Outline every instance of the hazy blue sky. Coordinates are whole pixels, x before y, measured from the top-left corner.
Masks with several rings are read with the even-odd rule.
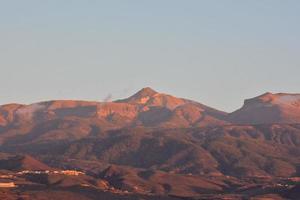
[[[102,100],[110,94],[116,99],[128,96],[143,87],[149,86],[159,91],[199,101],[210,106],[229,111],[239,108],[243,104],[243,99],[255,96],[267,91],[276,92],[300,92],[300,0],[294,0],[217,0],[130,0],[77,0],[0,0],[0,104],[11,102],[29,103],[48,99],[71,99]]]

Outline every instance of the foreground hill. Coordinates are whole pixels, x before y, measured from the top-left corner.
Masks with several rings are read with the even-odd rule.
[[[49,170],[52,168],[37,160],[31,156],[27,155],[14,155],[2,153],[0,155],[0,169],[5,170],[15,171],[30,170]]]
[[[231,176],[215,175],[205,175],[181,174],[153,169],[134,168],[134,167],[118,165],[110,165],[96,172],[86,171],[86,173],[78,171],[66,171],[59,169],[54,170],[49,168],[45,169],[33,167],[36,166],[45,165],[38,161],[35,161],[30,163],[30,167],[20,168],[9,168],[5,165],[5,170],[2,169],[3,165],[0,166],[0,198],[17,200],[21,199],[26,200],[50,199],[59,200],[67,199],[106,200],[128,199],[145,200],[174,200],[182,199],[186,200],[207,199],[217,199],[221,200],[230,199],[234,200],[251,199],[299,199],[299,191],[300,178],[266,177],[268,176],[250,177],[242,177],[236,178]],[[0,162],[5,161],[9,162],[16,160],[14,156],[1,154]]]

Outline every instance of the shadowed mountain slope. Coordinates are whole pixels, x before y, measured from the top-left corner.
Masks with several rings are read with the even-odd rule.
[[[147,129],[143,128],[115,130],[111,131],[101,131],[94,134],[81,134],[79,129],[70,127],[59,131],[70,134],[63,139],[58,140],[46,139],[45,135],[49,136],[53,131],[50,129],[44,132],[37,134],[31,132],[17,138],[12,138],[1,145],[0,150],[8,152],[22,152],[36,156],[40,159],[52,161],[60,158],[60,161],[52,163],[53,165],[60,164],[69,159],[83,160],[87,160],[110,164],[123,165],[139,168],[150,169],[157,169],[169,172],[188,174],[198,174],[244,176],[290,176],[299,175],[300,157],[300,125],[277,125],[272,125],[240,126],[230,125],[215,127],[176,129]],[[77,130],[81,135],[79,138],[78,135],[72,137],[71,133]],[[86,124],[87,128],[90,126],[91,130],[95,125]]]

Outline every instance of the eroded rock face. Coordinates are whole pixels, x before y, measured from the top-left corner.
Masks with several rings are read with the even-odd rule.
[[[15,113],[17,110],[23,107],[23,105],[19,104],[9,104],[1,106],[0,107],[0,124],[1,126],[5,126],[14,121],[16,116]]]

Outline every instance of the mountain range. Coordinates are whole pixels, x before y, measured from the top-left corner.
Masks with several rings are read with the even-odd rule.
[[[254,98],[245,100],[243,107],[238,110],[231,113],[226,113],[194,101],[182,98],[178,98],[167,94],[159,93],[148,87],[147,87],[128,98],[111,102],[96,102],[65,100],[59,100],[36,103],[28,105],[18,104],[9,104],[0,106],[0,124],[1,128],[13,125],[38,123],[58,119],[76,118],[92,120],[100,124],[103,129],[130,127],[158,127],[162,128],[181,127],[199,127],[229,124],[253,124],[288,123],[300,123],[300,94],[287,94],[281,93],[277,94],[267,93]]]
[[[268,194],[275,195],[278,199],[287,197],[293,187],[300,188],[296,185],[277,191],[274,185],[279,184],[284,180],[300,176],[300,94],[277,93],[279,94],[266,93],[260,96],[246,100],[241,108],[231,113],[224,112],[194,101],[157,92],[148,87],[127,98],[110,102],[97,102],[66,100],[57,100],[35,103],[29,105],[17,104],[0,105],[0,169],[13,171],[24,170],[76,169],[83,171],[90,176],[79,180],[62,178],[61,183],[78,182],[86,184],[94,183],[93,187],[99,188],[99,181],[104,181],[108,185],[121,191],[128,191],[139,195],[143,194],[162,195],[164,199],[183,198],[196,199],[202,195],[211,195],[207,198],[215,199],[217,194],[225,195],[239,195],[235,199],[246,199],[251,196]],[[43,184],[53,182],[53,177],[43,178]],[[30,181],[41,180],[31,177]],[[153,197],[144,195],[144,199]],[[267,186],[274,189],[265,190]],[[122,197],[111,198],[118,199]]]

